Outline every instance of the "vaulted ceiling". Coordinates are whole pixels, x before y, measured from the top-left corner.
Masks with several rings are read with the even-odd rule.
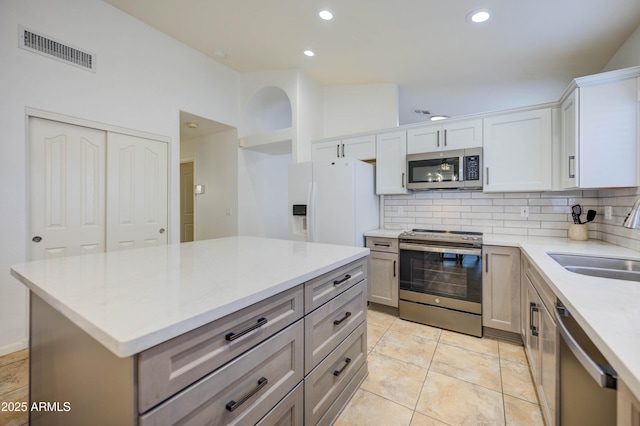
[[[572,78],[599,72],[617,50],[640,24],[640,2],[635,0],[267,0],[104,0],[112,5],[239,72],[300,68],[323,85],[350,85],[380,83],[397,83],[399,90],[400,125],[426,119],[411,113],[416,109],[454,116],[553,101],[557,100]],[[468,12],[480,8],[492,9],[494,16],[483,24],[473,24],[467,21]],[[319,19],[316,13],[323,8],[329,8],[336,16],[330,22]],[[314,50],[315,57],[303,56],[304,49]]]

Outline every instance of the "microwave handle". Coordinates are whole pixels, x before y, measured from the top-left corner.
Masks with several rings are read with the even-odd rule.
[[[459,172],[459,181],[465,181],[465,158],[464,156],[460,156],[459,159],[459,165],[460,163]]]

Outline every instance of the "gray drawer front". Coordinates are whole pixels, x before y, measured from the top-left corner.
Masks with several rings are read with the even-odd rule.
[[[305,313],[309,313],[320,306],[367,277],[367,257],[356,261],[313,279],[305,283]]]
[[[362,383],[368,374],[368,364],[366,361],[363,366],[359,369],[345,388],[317,423],[318,426],[328,426],[333,425]]]
[[[395,238],[366,237],[366,247],[373,251],[378,251],[394,253],[399,253],[399,239]]]
[[[299,319],[303,317],[303,285],[291,289],[154,347],[141,353],[138,357],[138,402],[139,412],[143,413],[221,366]],[[263,325],[232,341],[226,340],[226,335],[230,333],[237,334],[259,324],[260,318],[265,318],[267,322]]]
[[[308,373],[323,359],[348,335],[362,322],[366,319],[367,293],[367,280],[364,280],[327,303],[305,317],[305,373]]]
[[[367,346],[366,322],[364,322],[351,334],[323,361],[305,378],[305,424],[314,425],[322,418],[360,369],[366,362]],[[341,372],[336,377],[335,372]],[[351,360],[347,363],[346,358]]]
[[[304,391],[303,383],[301,382],[260,421],[255,426],[302,426],[304,421]]]
[[[178,423],[184,425],[241,425],[254,424],[263,417],[303,379],[303,359],[304,334],[303,321],[299,321],[178,394],[149,412],[140,417],[140,426],[159,425],[172,425]],[[234,401],[239,404],[243,397],[254,391],[252,395],[234,411],[228,411],[227,406]],[[262,377],[267,379],[266,384],[256,391]]]

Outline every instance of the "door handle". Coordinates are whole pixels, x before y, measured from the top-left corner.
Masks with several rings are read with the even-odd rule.
[[[256,324],[253,325],[237,333],[231,332],[227,334],[226,333],[225,339],[228,341],[233,341],[247,334],[252,331],[261,327],[267,323],[268,322],[267,318],[263,317],[262,317],[257,320]]]
[[[569,156],[568,161],[568,177],[571,179],[575,178],[575,173],[576,172],[572,173],[571,164],[572,166],[572,161],[575,162],[575,156],[571,155],[573,156]]]
[[[333,375],[337,377],[342,373],[351,361],[351,359],[347,357],[346,357],[344,361],[345,363],[343,367],[339,370],[335,370],[333,371]]]
[[[486,167],[486,184],[489,185],[489,167]]]
[[[405,173],[402,173],[402,188],[405,188]]]
[[[346,156],[345,155],[345,146],[343,142],[342,147],[342,157]]]
[[[262,376],[258,381],[256,387],[241,397],[238,401],[232,400],[226,404],[226,409],[231,412],[232,412],[249,399],[265,386],[268,384],[268,379]]]
[[[394,260],[393,265],[393,277],[396,277],[397,276],[396,269],[397,262],[398,261]]]
[[[441,146],[440,145],[440,132],[438,129],[437,134],[437,147]]]
[[[444,145],[446,148],[447,144],[447,131],[445,128],[444,133]]]
[[[38,236],[34,236],[32,239],[33,242],[38,243],[42,241],[42,237]]]
[[[534,313],[535,312],[539,312],[539,308],[537,306],[534,302],[530,302],[530,327],[531,333],[534,337],[539,335],[537,326],[534,325],[533,317]]]
[[[344,321],[351,316],[351,312],[347,311],[343,317],[339,320],[334,320],[333,323],[335,325],[339,325]]]
[[[166,231],[165,230],[164,228],[160,228],[159,233],[162,234]]]
[[[334,280],[333,284],[336,286],[341,284],[351,279],[351,275],[347,274],[342,279],[338,280]]]
[[[489,268],[488,253],[485,253],[485,272],[487,273],[489,272]]]
[[[337,158],[341,157],[340,156],[340,144],[338,144],[337,147]]]

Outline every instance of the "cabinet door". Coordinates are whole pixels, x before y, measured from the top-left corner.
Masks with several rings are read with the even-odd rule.
[[[398,271],[398,253],[392,253],[371,251],[369,256],[368,265],[369,272],[368,289],[368,301],[394,307],[398,307],[398,294],[399,290]]]
[[[168,198],[168,173],[167,144],[162,142],[145,138],[109,132],[107,136],[107,214],[107,250],[117,250],[167,244]]]
[[[476,119],[453,123],[443,125],[443,139],[442,148],[446,150],[453,149],[459,149],[479,147],[483,147],[482,123],[482,119]]]
[[[525,293],[523,311],[525,311],[525,317],[526,323],[523,328],[525,332],[524,338],[525,350],[535,383],[539,381],[540,362],[539,339],[539,332],[540,328],[539,313],[542,303],[533,286],[528,275],[525,275],[523,290]]]
[[[577,129],[579,109],[579,89],[575,89],[572,93],[561,105],[561,126],[562,130],[561,143],[561,162],[560,166],[561,180],[561,187],[565,189],[574,188],[578,186],[578,136]]]
[[[617,402],[617,426],[640,426],[640,400],[637,399],[627,385],[618,377]]]
[[[555,323],[551,315],[544,305],[540,303],[540,309],[538,313],[540,333],[539,334],[541,344],[539,348],[540,366],[538,390],[542,411],[547,425],[555,425],[556,403],[556,396],[557,358],[557,336]]]
[[[441,138],[442,126],[438,125],[432,125],[424,127],[416,128],[407,130],[407,154],[412,154],[436,151],[442,149],[440,139]]]
[[[312,143],[312,151],[311,155],[312,161],[319,161],[338,158],[340,156],[341,140],[333,140],[335,141],[316,142]]]
[[[360,136],[347,138],[342,139],[341,153],[343,157],[352,157],[361,160],[372,160],[376,158],[376,142],[374,134]]]
[[[638,186],[637,164],[638,160],[637,154],[638,104],[638,84],[636,78],[580,88],[579,104],[580,173],[579,187],[586,188],[628,187]]]
[[[497,192],[538,191],[550,190],[552,185],[552,142],[551,109],[543,109],[509,114],[486,118],[483,123],[484,131],[484,159],[485,173],[484,192]]]
[[[402,131],[379,134],[376,137],[376,194],[380,195],[387,194],[407,194],[406,183],[406,132]]]
[[[512,247],[484,246],[485,264],[483,275],[483,326],[515,333],[520,333],[520,249]]]

